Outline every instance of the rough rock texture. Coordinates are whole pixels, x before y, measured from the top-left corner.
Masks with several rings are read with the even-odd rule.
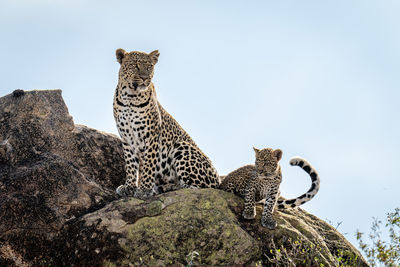
[[[26,259],[31,260],[41,253],[35,245],[52,239],[59,231],[67,221],[86,213],[102,207],[107,203],[117,198],[113,190],[124,178],[122,151],[120,140],[116,136],[104,133],[82,126],[75,126],[64,102],[61,96],[61,89],[52,91],[34,91],[10,95],[0,98],[0,240],[14,249],[20,251]]]
[[[243,200],[229,193],[213,189],[188,189],[165,193],[144,201],[133,198],[117,199],[114,189],[125,179],[121,144],[118,137],[74,124],[62,99],[60,90],[24,92],[17,91],[0,99],[0,266],[159,266],[172,265],[176,266],[197,265],[244,265],[248,266],[271,265],[269,258],[275,258],[275,265],[282,265],[284,261],[277,259],[274,247],[291,249],[294,240],[300,240],[307,247],[311,244],[318,249],[294,256],[288,254],[290,261],[306,260],[311,254],[318,262],[308,262],[309,267],[323,262],[326,266],[338,264],[337,258],[341,251],[357,256],[356,265],[367,266],[365,261],[351,244],[330,225],[300,209],[274,213],[279,225],[276,230],[270,231],[260,226],[261,206],[257,207],[257,219],[250,221],[242,219]]]

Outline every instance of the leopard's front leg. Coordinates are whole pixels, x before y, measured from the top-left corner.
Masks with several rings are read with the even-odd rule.
[[[150,148],[142,153],[140,159],[139,158],[140,164],[140,171],[137,188],[135,189],[135,193],[134,195],[136,198],[145,199],[158,193],[155,182],[156,171],[157,167],[156,167],[159,163],[158,151],[156,146]]]
[[[138,177],[135,184],[132,180],[127,179],[124,185],[119,186],[116,191],[119,195],[124,196],[132,196],[141,199],[145,199],[157,193],[155,185],[155,170],[156,158],[153,158],[153,153],[144,153],[139,155],[138,164],[139,165],[138,170]]]
[[[243,217],[246,219],[254,219],[256,215],[256,205],[255,201],[256,189],[252,181],[251,180],[247,186],[246,186],[244,198],[244,206]]]
[[[275,229],[277,225],[276,221],[274,220],[272,215],[279,195],[279,185],[275,187],[270,189],[267,195],[262,215],[261,222],[262,226],[266,227],[271,230]]]
[[[121,185],[116,189],[116,193],[121,196],[133,196],[136,189],[137,188],[139,172],[139,157],[134,148],[127,143],[128,142],[122,142],[124,157],[125,163],[125,167],[126,179],[125,184]]]

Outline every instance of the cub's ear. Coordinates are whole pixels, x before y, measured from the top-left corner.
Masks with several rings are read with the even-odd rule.
[[[260,150],[254,147],[253,146],[253,150],[254,150],[256,154],[258,154]]]
[[[122,60],[124,57],[126,53],[126,51],[124,49],[120,48],[116,50],[116,55],[117,61],[121,64],[122,64]]]
[[[155,51],[152,51],[149,55],[151,59],[153,62],[153,64],[156,64],[158,62],[158,58],[160,54],[158,50],[153,50]]]
[[[277,149],[273,151],[273,156],[279,161],[281,160],[283,152],[279,149]]]

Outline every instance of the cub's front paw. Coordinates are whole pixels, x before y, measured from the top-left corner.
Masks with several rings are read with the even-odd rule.
[[[243,215],[244,218],[250,220],[255,218],[256,214],[256,209],[254,208],[252,209],[246,209],[244,210],[242,215]]]
[[[273,219],[269,217],[268,218],[263,216],[261,219],[261,222],[262,226],[267,228],[271,230],[274,230],[277,226],[277,222]]]

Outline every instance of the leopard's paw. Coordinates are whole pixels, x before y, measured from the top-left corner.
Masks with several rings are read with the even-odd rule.
[[[137,188],[136,187],[133,195],[136,199],[137,198],[144,200],[154,195],[156,193],[151,190]]]
[[[115,190],[118,195],[124,197],[131,196],[135,196],[135,192],[137,188],[125,185],[121,185],[119,186],[118,186],[116,190]]]
[[[118,186],[116,190],[115,190],[118,195],[121,196],[126,196],[125,189],[124,190],[124,185],[119,185],[121,186]]]
[[[242,215],[243,215],[244,218],[249,220],[254,219],[256,215],[256,211],[255,207],[251,209],[246,209],[244,210]]]
[[[271,230],[274,230],[277,226],[277,222],[273,219],[270,217],[266,217],[262,216],[261,220],[261,224],[262,226],[267,228]]]

